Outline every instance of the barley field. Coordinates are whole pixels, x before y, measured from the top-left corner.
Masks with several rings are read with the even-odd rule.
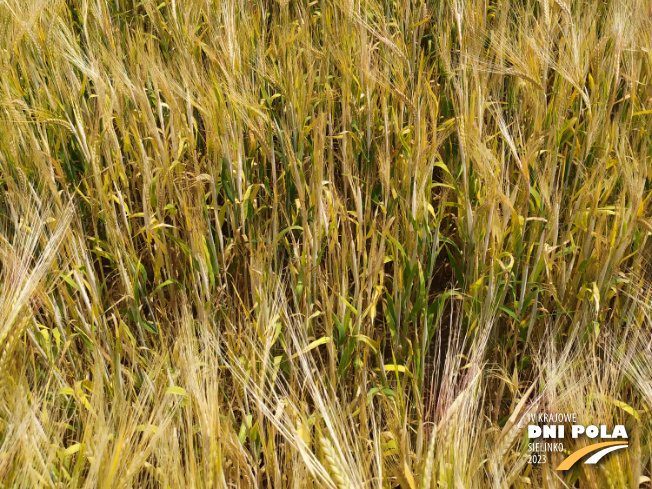
[[[652,488],[652,4],[641,0],[0,0],[0,487],[6,488],[533,489]],[[563,452],[547,452],[547,463],[533,463],[527,421],[537,413],[574,413],[583,425],[624,426],[628,445],[594,465],[579,463],[565,471],[555,470],[566,456],[597,440],[565,437]]]

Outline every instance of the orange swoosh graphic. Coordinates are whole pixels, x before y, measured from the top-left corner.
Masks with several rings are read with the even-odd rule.
[[[616,441],[612,442],[604,442],[590,445],[579,450],[575,452],[569,456],[558,466],[556,470],[567,470],[571,468],[576,462],[584,456],[599,449],[611,446],[618,445],[626,445],[626,442],[622,441]]]

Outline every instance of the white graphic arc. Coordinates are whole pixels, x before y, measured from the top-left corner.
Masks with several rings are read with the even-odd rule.
[[[618,446],[613,446],[605,448],[599,451],[586,460],[585,464],[595,464],[602,458],[609,453],[616,450],[627,447],[627,445],[616,445]]]

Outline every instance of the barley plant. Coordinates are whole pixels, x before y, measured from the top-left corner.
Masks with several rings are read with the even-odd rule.
[[[349,489],[650,488],[652,436],[652,5],[642,0],[0,0],[0,486],[6,488],[297,488]],[[592,441],[567,438],[564,453],[549,453],[547,464],[529,463],[528,415],[541,412],[576,413],[581,424],[625,425],[629,446],[592,465],[579,463],[566,472],[555,469],[565,456]]]

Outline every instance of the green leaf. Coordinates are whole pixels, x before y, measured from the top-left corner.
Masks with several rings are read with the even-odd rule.
[[[312,342],[303,350],[293,355],[291,358],[295,358],[308,352],[317,347],[324,344],[328,344],[332,341],[330,337],[323,337],[319,339]]]
[[[181,387],[177,386],[171,386],[166,389],[165,393],[167,394],[187,397],[188,395],[186,390]]]
[[[223,160],[222,167],[222,185],[225,191],[226,195],[228,199],[231,203],[235,203],[235,200],[232,186],[231,185],[229,176],[227,168],[227,164],[226,160]]]
[[[351,358],[355,348],[356,342],[353,338],[349,338],[347,346],[340,360],[337,372],[337,376],[341,377],[345,375],[351,362]]]
[[[393,339],[397,335],[397,319],[395,310],[395,306],[391,296],[389,295],[389,291],[386,291],[386,305],[384,308],[385,315],[387,319],[387,324],[390,330]]]
[[[371,347],[374,352],[374,353],[378,353],[379,348],[380,346],[378,342],[372,339],[365,335],[361,334],[357,334],[352,337],[355,338],[365,343],[370,347]]]
[[[460,286],[463,286],[465,283],[464,276],[458,264],[448,247],[449,246],[445,246],[446,250],[451,266],[452,267],[457,281]]]
[[[63,275],[63,280],[77,291],[80,291],[80,289],[76,282],[72,280],[71,276],[73,273],[73,271],[70,271],[69,273],[64,276]]]
[[[395,372],[404,373],[411,377],[412,373],[404,366],[403,365],[387,364],[388,365],[384,365],[384,370],[387,372]],[[376,368],[375,371],[380,371],[380,368]]]
[[[173,279],[168,279],[157,287],[155,289],[151,294],[152,296],[156,294],[159,290],[168,285],[175,284],[180,285],[179,282]]]
[[[508,308],[502,305],[500,305],[499,308],[506,313],[511,317],[518,322],[519,320],[515,312]]]
[[[75,443],[64,450],[63,455],[65,456],[69,456],[74,454],[78,452],[81,448],[81,444],[79,443]]]

